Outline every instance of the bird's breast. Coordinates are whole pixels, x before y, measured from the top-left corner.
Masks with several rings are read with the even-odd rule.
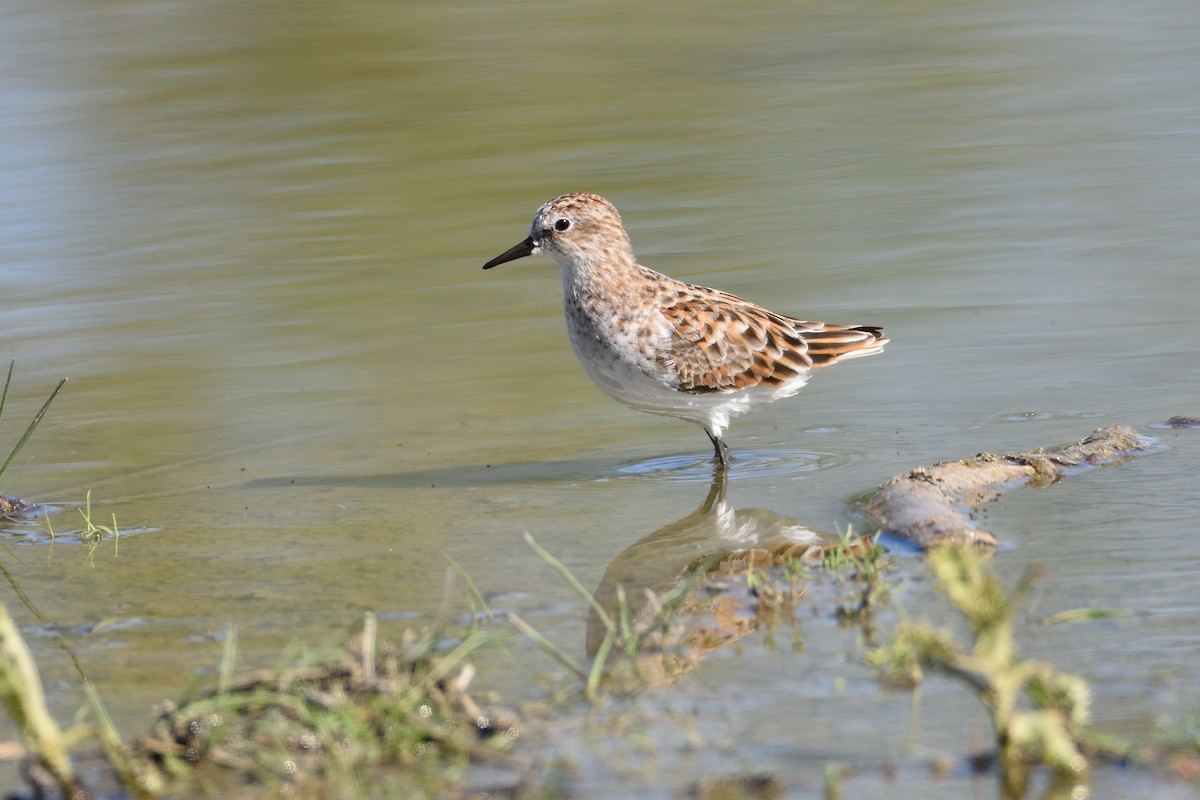
[[[668,324],[655,307],[626,303],[611,303],[611,297],[601,297],[586,291],[567,291],[565,295],[565,315],[569,336],[578,357],[595,379],[597,371],[614,376],[630,372],[639,373],[645,378],[657,381],[667,380],[664,358],[669,335]]]

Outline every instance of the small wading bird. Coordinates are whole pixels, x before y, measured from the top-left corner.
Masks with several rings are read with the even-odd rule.
[[[544,203],[534,215],[529,237],[483,265],[483,270],[530,255],[547,254],[560,265],[568,332],[577,357],[596,384],[611,397],[632,409],[689,420],[702,426],[713,444],[716,469],[728,470],[730,455],[722,436],[731,419],[798,392],[813,370],[842,360],[880,353],[886,341],[880,327],[806,322],[781,315],[724,292],[679,281],[638,264],[616,207],[593,193],[566,194]]]

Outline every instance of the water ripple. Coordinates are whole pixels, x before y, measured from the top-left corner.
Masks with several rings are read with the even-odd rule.
[[[740,450],[736,452],[730,470],[730,478],[798,477],[803,474],[834,466],[841,466],[851,463],[853,459],[847,456],[807,450],[774,448],[769,450]],[[667,481],[708,482],[712,479],[713,469],[711,456],[706,453],[659,457],[617,466],[615,471],[622,477],[650,478]]]

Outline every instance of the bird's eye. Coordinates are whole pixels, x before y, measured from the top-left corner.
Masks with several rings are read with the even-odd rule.
[[[570,228],[571,224],[569,220],[564,218],[560,218],[554,223],[554,227],[556,231],[560,232],[564,232]]]

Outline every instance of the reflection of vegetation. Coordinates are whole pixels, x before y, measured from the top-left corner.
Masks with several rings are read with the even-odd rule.
[[[80,510],[85,526],[80,535],[81,540],[91,545],[89,556],[105,536],[113,537],[115,543],[119,543],[120,534],[117,525],[115,512],[112,516],[112,527],[95,523],[92,518],[91,509],[91,491],[89,490],[86,495],[85,508]]]
[[[86,496],[85,508],[80,510],[85,526],[80,534],[80,538],[88,547],[86,561],[91,564],[96,550],[104,539],[108,537],[114,541],[114,556],[116,555],[120,534],[117,524],[115,512],[111,516],[111,526],[99,524],[93,521],[91,510],[91,491],[89,490]]]
[[[845,536],[840,543],[827,546],[801,545],[786,541],[773,547],[738,550],[702,556],[679,571],[679,578],[659,593],[643,586],[636,598],[627,596],[624,585],[617,585],[608,604],[600,602],[566,567],[527,535],[526,541],[591,607],[593,621],[601,633],[589,664],[583,666],[514,613],[508,615],[509,622],[556,663],[583,682],[583,694],[591,700],[603,694],[632,692],[673,682],[692,670],[708,652],[721,649],[756,629],[764,635],[764,646],[773,647],[780,626],[790,627],[793,652],[804,650],[795,610],[815,581],[835,580],[845,596],[837,606],[837,618],[860,626],[869,642],[873,632],[873,616],[888,590],[884,577],[895,566],[885,549],[872,541]]]
[[[805,591],[801,558],[807,553],[804,563],[819,562],[822,548],[798,548],[792,543],[769,549],[751,549],[704,556],[680,570],[680,578],[660,593],[643,586],[636,598],[626,596],[624,585],[616,585],[611,604],[601,603],[568,569],[527,535],[526,540],[532,549],[561,576],[590,606],[595,623],[602,634],[586,669],[513,612],[507,616],[512,624],[551,659],[584,682],[583,693],[592,700],[606,693],[626,693],[671,683],[691,671],[708,651],[718,650],[754,630],[763,629],[770,641],[780,623],[795,624],[794,610]],[[795,650],[803,649],[797,637]]]
[[[380,642],[372,614],[354,642],[320,658],[304,658],[282,668],[234,675],[235,647],[231,630],[214,685],[165,707],[147,735],[130,745],[120,740],[95,692],[84,680],[97,725],[77,725],[62,733],[47,714],[36,670],[19,633],[0,607],[0,694],[30,753],[28,775],[45,797],[58,790],[76,799],[89,796],[72,769],[66,753],[84,741],[99,744],[122,788],[136,798],[197,791],[208,796],[261,796],[264,785],[295,797],[465,796],[464,777],[470,764],[490,764],[511,798],[559,797],[570,768],[560,762],[534,770],[533,762],[510,753],[520,733],[531,734],[514,712],[482,709],[467,691],[473,677],[472,654],[497,637],[481,629],[407,631],[396,645]],[[968,620],[974,646],[964,649],[944,630],[902,621],[893,643],[868,655],[891,679],[915,682],[930,668],[961,678],[979,695],[992,715],[1006,798],[1023,797],[1031,763],[1046,763],[1069,785],[1082,778],[1089,758],[1130,751],[1103,740],[1088,728],[1088,688],[1082,679],[1016,656],[1012,634],[1018,608],[1031,582],[1028,577],[1008,594],[972,550],[942,549],[928,556],[941,588]],[[811,548],[803,554],[745,550],[706,562],[670,592],[649,601],[651,612],[635,618],[625,600],[605,613],[608,643],[585,669],[516,616],[509,618],[561,664],[583,692],[595,700],[650,686],[667,671],[686,672],[705,651],[728,643],[749,629],[796,623],[797,605],[824,571],[844,577],[856,601],[843,605],[868,615],[882,595],[886,558],[870,543],[851,542],[832,548]],[[689,797],[778,797],[783,785],[774,775],[716,775],[691,785]],[[1186,752],[1171,764],[1181,776],[1197,765],[1199,714],[1189,718],[1171,745]],[[842,797],[842,783],[855,774],[852,766],[829,764],[824,773],[825,797]],[[472,608],[487,608],[474,586],[469,589]],[[567,569],[531,543],[565,577]],[[1159,758],[1164,751],[1143,750],[1140,758]]]
[[[867,643],[874,643],[874,613],[889,594],[889,587],[884,578],[895,566],[894,560],[888,556],[886,549],[876,541],[868,539],[855,540],[848,533],[839,547],[829,548],[823,563],[825,569],[834,573],[838,582],[847,588],[847,598],[838,604],[836,611],[838,619],[846,624],[855,624],[859,626]]]
[[[166,792],[215,796],[261,796],[263,786],[293,797],[469,796],[466,786],[480,796],[474,764],[487,764],[510,798],[561,797],[570,762],[540,766],[511,752],[519,735],[535,732],[513,712],[482,709],[468,692],[476,649],[498,638],[479,624],[492,616],[482,594],[462,569],[453,565],[466,580],[470,627],[463,631],[436,624],[420,632],[406,631],[397,645],[378,641],[374,616],[368,614],[362,634],[344,648],[277,669],[234,675],[235,643],[230,630],[215,684],[163,708],[148,734],[130,744],[121,739],[76,661],[96,724],[76,724],[63,733],[48,715],[36,669],[21,636],[0,605],[0,700],[20,729],[28,753],[26,774],[38,796],[90,797],[68,760],[68,752],[86,742],[101,749],[120,785],[131,797],[156,797]],[[628,590],[621,582],[610,585],[611,603],[588,592],[564,565],[527,536],[528,544],[589,604],[600,631],[584,665],[511,611],[507,619],[557,664],[568,689],[557,696],[590,699],[599,713],[606,699],[674,682],[689,673],[709,652],[726,647],[754,630],[768,648],[783,625],[791,628],[794,651],[803,651],[798,618],[813,596],[836,599],[829,615],[860,628],[871,644],[879,611],[889,596],[894,559],[872,540],[845,537],[839,542],[813,537],[695,557],[665,571],[675,579]],[[1058,778],[1047,797],[1075,796],[1090,761],[1110,756],[1167,763],[1181,777],[1200,770],[1200,714],[1193,712],[1166,747],[1133,749],[1103,737],[1088,726],[1089,688],[1083,679],[1016,655],[1013,632],[1021,602],[1033,581],[1029,574],[1008,594],[976,551],[944,547],[926,556],[941,589],[967,620],[973,643],[968,650],[944,629],[902,621],[892,643],[867,655],[891,680],[915,683],[931,668],[961,679],[982,699],[994,722],[996,755],[976,760],[977,767],[998,761],[1006,798],[1024,797],[1033,764],[1047,764]],[[703,777],[684,790],[684,797],[780,797],[783,781],[767,772]],[[829,764],[824,771],[824,796],[837,799],[858,770],[853,764]],[[697,513],[666,529],[672,535],[725,513],[715,489]],[[83,538],[91,544],[119,536],[114,518],[112,528],[93,522],[89,494]],[[761,530],[783,525],[759,511],[728,514]],[[638,727],[636,706],[621,713],[619,737]],[[1075,610],[1050,617],[1047,622],[1098,618],[1095,611]],[[13,588],[39,620],[43,618],[9,575]],[[679,719],[691,741],[699,719]],[[561,719],[545,730],[561,730]]]
[[[90,489],[86,495],[84,508],[78,509],[84,523],[84,527],[76,532],[80,541],[87,546],[87,553],[83,562],[94,566],[94,556],[101,543],[107,538],[112,539],[114,544],[114,554],[116,556],[120,538],[120,532],[117,524],[115,512],[111,516],[112,526],[97,523],[93,520],[91,505],[91,494]],[[45,523],[51,540],[55,540],[56,536],[49,514],[45,518]]]
[[[984,568],[986,557],[970,547],[943,547],[930,552],[927,557],[942,590],[967,620],[974,644],[969,652],[958,645],[947,630],[905,621],[898,625],[893,643],[872,651],[867,659],[880,667],[890,679],[916,684],[926,669],[934,669],[962,680],[976,693],[991,715],[1002,777],[1008,797],[1023,797],[1031,763],[1044,763],[1052,769],[1060,781],[1077,781],[1088,769],[1087,753],[1096,751],[1097,738],[1088,731],[1090,690],[1083,678],[1063,673],[1049,664],[1017,658],[1012,627],[1019,608],[1033,581],[1031,572],[1026,574],[1012,593],[1006,593],[998,578]],[[1030,708],[1021,707],[1022,699]]]

